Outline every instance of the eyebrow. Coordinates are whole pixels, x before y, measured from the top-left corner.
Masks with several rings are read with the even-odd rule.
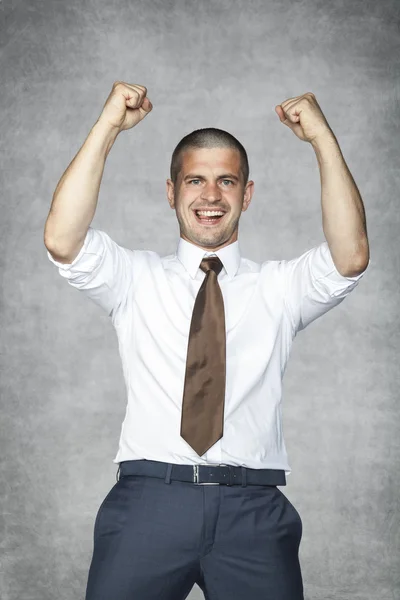
[[[235,175],[231,173],[228,173],[221,175],[216,179],[233,179],[238,182],[239,178]],[[189,174],[184,177],[184,181],[188,180],[189,179],[199,179],[203,180],[206,178],[202,176],[193,173]]]

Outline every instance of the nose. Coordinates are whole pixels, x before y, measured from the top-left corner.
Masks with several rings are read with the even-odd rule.
[[[221,196],[221,191],[218,186],[217,182],[209,182],[205,187],[202,194],[202,197],[207,199],[210,200],[217,200],[221,199],[222,195]]]

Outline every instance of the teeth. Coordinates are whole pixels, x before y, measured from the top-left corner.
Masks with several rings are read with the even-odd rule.
[[[210,216],[223,215],[224,213],[220,211],[196,211],[198,215]]]

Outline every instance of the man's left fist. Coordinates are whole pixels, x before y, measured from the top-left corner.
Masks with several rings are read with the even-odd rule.
[[[321,136],[334,135],[326,120],[313,93],[309,92],[304,95],[286,100],[281,104],[276,106],[275,110],[279,117],[281,122],[289,127],[301,141],[312,142]]]

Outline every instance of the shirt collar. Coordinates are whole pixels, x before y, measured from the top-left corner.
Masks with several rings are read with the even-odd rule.
[[[214,252],[209,252],[180,237],[176,253],[177,257],[192,278],[195,279],[197,272],[204,257],[213,255],[217,255],[221,261],[229,278],[232,279],[236,274],[240,265],[241,258],[238,240],[228,245],[221,249]]]

